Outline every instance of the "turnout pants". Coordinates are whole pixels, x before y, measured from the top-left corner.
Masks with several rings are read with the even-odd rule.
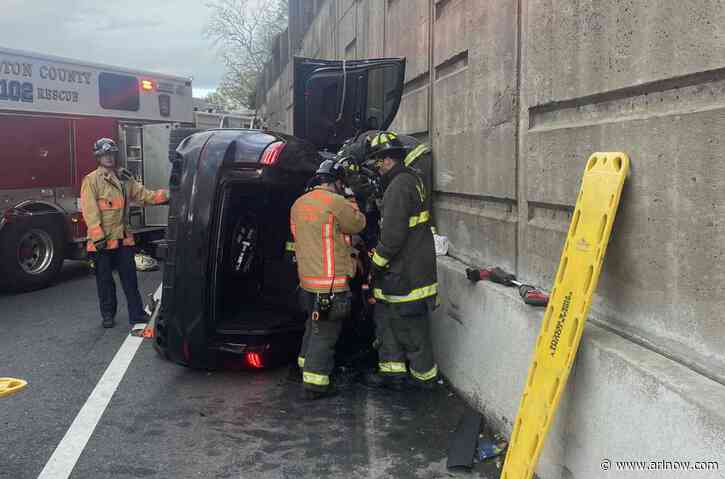
[[[335,347],[341,332],[344,318],[339,315],[330,313],[323,315],[317,320],[312,320],[312,313],[316,295],[312,293],[302,290],[301,295],[302,306],[307,315],[306,327],[301,349],[298,358],[298,364],[303,371],[303,384],[305,388],[320,391],[326,391],[330,385],[330,375],[334,368]],[[333,302],[333,307],[343,308],[347,307],[348,312],[351,299],[349,292],[336,293]]]
[[[409,372],[414,379],[423,382],[432,381],[437,378],[438,369],[433,356],[429,324],[430,308],[427,300],[406,303],[386,303],[379,300],[375,305],[374,318],[376,326],[376,333],[378,344],[379,366],[379,373],[388,376],[404,376]]]
[[[117,303],[116,288],[112,273],[113,269],[117,269],[126,298],[127,302],[130,323],[145,322],[145,317],[141,296],[139,292],[134,258],[135,248],[131,246],[119,246],[119,248],[111,250],[103,250],[96,252],[94,257],[97,288],[101,314],[103,318],[114,318],[117,311]]]

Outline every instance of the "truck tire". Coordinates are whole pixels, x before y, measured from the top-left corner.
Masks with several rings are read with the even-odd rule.
[[[46,287],[55,279],[63,264],[66,242],[63,218],[60,214],[49,213],[30,217],[20,217],[13,223],[7,224],[0,232],[0,271],[4,285],[7,289],[18,292],[23,291],[30,291]]]
[[[177,128],[170,131],[169,144],[169,161],[172,162],[176,159],[176,150],[178,146],[184,139],[193,134],[205,130],[194,128]]]

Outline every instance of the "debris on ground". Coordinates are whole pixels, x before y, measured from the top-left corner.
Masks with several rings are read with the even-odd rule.
[[[447,465],[448,469],[461,467],[469,470],[473,465],[474,455],[481,428],[482,417],[480,413],[469,406],[467,406],[460,420],[456,429],[451,435],[449,441],[449,451]]]
[[[501,456],[505,454],[508,443],[502,435],[497,433],[490,437],[484,434],[480,434],[476,449],[475,458],[477,462],[481,462],[493,458]]]

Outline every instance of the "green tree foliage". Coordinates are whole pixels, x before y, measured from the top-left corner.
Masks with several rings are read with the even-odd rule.
[[[217,0],[207,5],[212,13],[204,33],[217,47],[227,69],[217,91],[229,107],[242,106],[253,109],[257,77],[263,71],[265,63],[269,59],[275,37],[288,26],[288,0]]]

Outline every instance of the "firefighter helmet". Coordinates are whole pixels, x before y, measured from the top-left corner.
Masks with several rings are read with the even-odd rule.
[[[374,135],[370,140],[370,145],[367,153],[369,158],[376,158],[388,153],[396,152],[398,155],[405,151],[405,147],[399,139],[397,134],[391,131],[382,131]]]
[[[94,143],[93,148],[93,156],[98,157],[108,154],[113,154],[118,152],[119,150],[116,144],[112,139],[106,138],[101,138]]]
[[[329,159],[322,162],[313,176],[313,180],[316,184],[329,183],[334,183],[336,180],[341,179],[342,173],[342,169],[338,163],[331,159]]]

